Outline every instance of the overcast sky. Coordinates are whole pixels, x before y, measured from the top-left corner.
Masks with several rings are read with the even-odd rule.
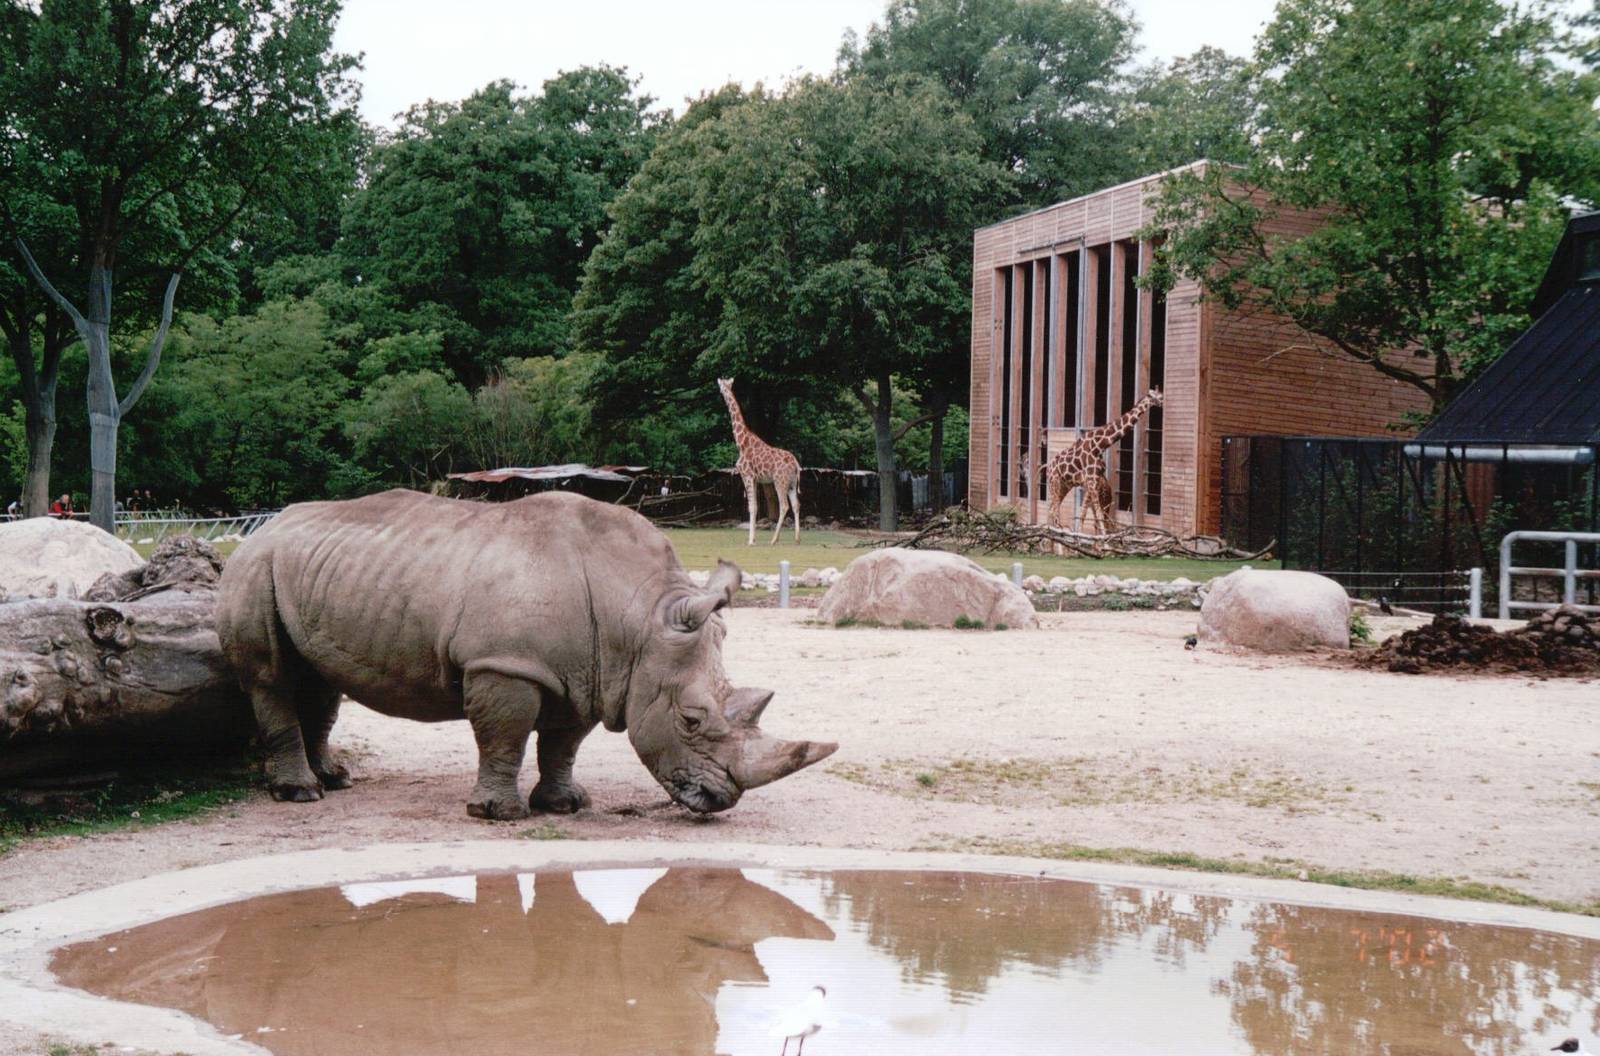
[[[601,62],[627,67],[661,103],[681,111],[683,100],[732,80],[775,84],[797,72],[829,71],[846,28],[862,32],[885,8],[885,0],[587,0],[557,3],[545,0],[347,0],[337,39],[340,50],[365,53],[363,113],[374,124],[392,125],[392,115],[424,99],[459,100],[491,80],[504,78],[533,89],[558,71]],[[1131,6],[1142,25],[1143,59],[1170,58],[1209,44],[1243,55],[1273,8],[1273,0],[1232,0],[1218,5],[1185,0],[1132,0]]]

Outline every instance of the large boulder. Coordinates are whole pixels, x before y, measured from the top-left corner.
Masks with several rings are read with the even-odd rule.
[[[143,563],[137,552],[126,543],[86,523],[54,518],[34,518],[0,525],[0,600],[27,598],[74,598],[82,596],[102,575],[129,573]]]
[[[1213,581],[1200,613],[1199,637],[1202,642],[1270,652],[1290,652],[1319,647],[1349,648],[1349,599],[1343,587],[1334,580],[1310,572],[1242,569]]]
[[[829,624],[845,620],[894,626],[912,623],[933,626],[953,626],[959,617],[980,621],[986,626],[1029,627],[1036,625],[1034,610],[1026,594],[1009,581],[995,576],[970,559],[943,551],[888,548],[872,552],[851,562],[823,599],[818,616]]]

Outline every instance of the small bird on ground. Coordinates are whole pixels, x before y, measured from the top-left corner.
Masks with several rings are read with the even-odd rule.
[[[783,1038],[783,1046],[780,1056],[786,1056],[789,1042],[795,1038],[799,1039],[796,1056],[802,1053],[805,1039],[821,1031],[826,993],[825,986],[814,986],[806,998],[798,1004],[780,1013],[774,1021],[769,1031],[770,1036]]]
[[[1583,1049],[1579,1041],[1576,1037],[1569,1037],[1556,1046],[1552,1047],[1551,1051],[1573,1054],[1577,1054],[1577,1056],[1588,1056],[1587,1050]]]
[[[1377,599],[1380,611],[1385,615],[1393,616],[1395,612],[1388,598],[1384,595],[1380,594]]]
[[[1196,635],[1191,634],[1184,639],[1184,649],[1191,651],[1197,648],[1198,640]]]

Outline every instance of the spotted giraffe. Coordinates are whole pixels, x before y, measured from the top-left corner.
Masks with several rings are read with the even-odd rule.
[[[1050,497],[1048,522],[1051,526],[1060,527],[1060,508],[1067,495],[1075,488],[1086,485],[1092,475],[1103,475],[1104,454],[1152,407],[1162,404],[1163,397],[1160,389],[1152,389],[1115,421],[1083,433],[1076,441],[1052,457],[1046,465],[1047,492]]]
[[[736,469],[743,483],[749,512],[749,533],[747,545],[753,545],[760,484],[772,482],[776,490],[779,510],[771,543],[776,543],[791,507],[794,517],[794,539],[798,544],[800,535],[800,514],[798,496],[800,464],[791,452],[766,443],[754,434],[746,424],[734,395],[732,379],[718,379],[717,384],[729,410],[734,437],[739,453]]]
[[[1108,535],[1109,526],[1114,524],[1114,493],[1110,481],[1102,471],[1094,470],[1087,474],[1083,483],[1084,495],[1083,524],[1087,523],[1089,515],[1093,514],[1096,524],[1096,535]]]

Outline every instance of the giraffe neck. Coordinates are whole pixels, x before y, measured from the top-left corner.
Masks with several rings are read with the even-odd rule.
[[[731,392],[724,390],[722,394],[728,408],[736,443],[742,451],[753,437],[744,420],[739,405]]]
[[[1118,440],[1140,419],[1153,403],[1150,396],[1146,395],[1116,421],[1102,428],[1104,434],[1096,438],[1097,450],[1103,451]]]

